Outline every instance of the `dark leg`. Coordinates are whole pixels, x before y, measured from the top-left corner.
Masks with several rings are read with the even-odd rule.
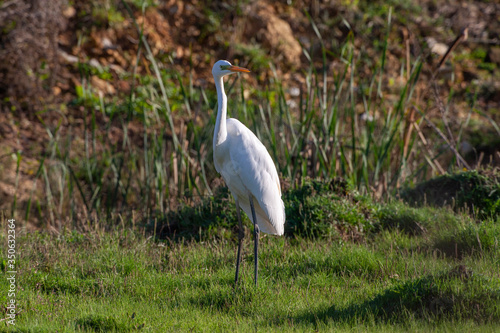
[[[259,231],[260,233],[259,227],[257,223],[254,205],[253,201],[253,197],[250,193],[249,197],[252,215],[254,226],[254,247],[255,267],[255,284],[257,287],[258,273],[258,251]]]
[[[235,200],[237,216],[239,225],[238,244],[237,257],[236,266],[235,283],[235,287],[237,286],[239,273],[239,268],[240,264],[241,254],[242,241],[244,237],[244,231],[241,219],[240,208],[238,200]]]

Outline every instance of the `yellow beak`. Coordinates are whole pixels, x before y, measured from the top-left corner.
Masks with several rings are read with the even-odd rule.
[[[245,68],[232,65],[227,68],[231,71],[236,72],[243,72],[247,73],[251,71]]]

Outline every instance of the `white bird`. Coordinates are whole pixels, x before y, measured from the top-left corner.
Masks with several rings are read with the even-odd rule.
[[[239,227],[239,234],[235,281],[237,286],[242,242],[244,234],[240,213],[240,206],[247,215],[252,218],[254,226],[255,283],[257,286],[258,266],[258,246],[259,232],[277,235],[283,235],[284,231],[285,215],[284,204],[281,198],[281,189],[278,174],[273,161],[267,150],[251,130],[236,119],[227,117],[227,97],[224,90],[223,77],[227,75],[239,72],[251,72],[247,69],[235,66],[225,60],[219,60],[214,65],[212,71],[217,91],[218,105],[218,110],[214,132],[213,145],[214,164],[217,171],[221,174],[233,196],[235,201]]]

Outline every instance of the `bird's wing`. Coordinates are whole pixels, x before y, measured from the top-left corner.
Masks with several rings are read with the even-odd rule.
[[[238,176],[244,186],[257,200],[260,207],[267,216],[267,218],[276,231],[271,233],[282,234],[284,221],[284,206],[281,196],[281,191],[279,179],[274,163],[266,148],[258,139],[254,133],[237,120],[231,118],[227,120],[228,135],[231,137],[229,149],[229,153],[234,171]],[[246,201],[244,197],[240,201]]]

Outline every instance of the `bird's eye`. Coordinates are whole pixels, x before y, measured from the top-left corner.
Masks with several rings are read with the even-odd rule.
[[[220,65],[220,69],[223,70],[224,70],[224,66],[222,65]]]

